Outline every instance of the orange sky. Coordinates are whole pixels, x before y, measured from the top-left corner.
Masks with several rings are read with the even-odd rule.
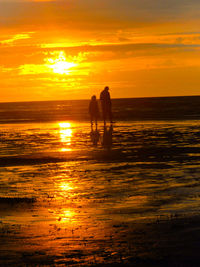
[[[198,95],[200,82],[200,34],[199,30],[200,22],[200,2],[196,0],[139,0],[104,0],[100,1],[94,0],[57,0],[53,1],[27,0],[0,0],[0,88],[1,96],[0,101],[17,101],[71,99],[88,99],[93,94],[99,95],[104,86],[109,85],[112,98],[125,97],[138,97],[184,95]]]

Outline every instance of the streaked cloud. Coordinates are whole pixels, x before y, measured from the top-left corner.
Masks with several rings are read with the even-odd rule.
[[[16,34],[12,36],[10,36],[10,38],[5,40],[1,40],[0,43],[0,44],[4,45],[5,44],[10,44],[14,42],[20,40],[29,39],[31,38],[31,34],[33,33],[19,33],[21,34]]]

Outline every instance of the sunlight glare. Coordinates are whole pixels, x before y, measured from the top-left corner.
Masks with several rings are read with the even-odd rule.
[[[58,186],[60,187],[62,191],[67,191],[72,190],[75,188],[73,187],[68,183],[64,182],[63,182]]]
[[[60,213],[59,217],[59,221],[62,223],[69,221],[74,217],[75,213],[74,211],[70,210],[64,210]]]
[[[64,51],[59,51],[61,52],[54,53],[54,55],[59,54],[53,58],[46,58],[47,66],[51,69],[52,69],[54,73],[59,74],[69,74],[71,68],[77,66],[77,64],[73,62],[69,62],[66,60],[66,56]]]
[[[71,124],[67,122],[62,122],[60,123],[59,124],[60,128],[70,128],[71,126]]]
[[[62,122],[58,123],[58,124],[60,128],[59,130],[60,138],[60,139],[63,145],[65,145],[70,146],[71,144],[72,133],[71,124],[67,122]],[[61,149],[62,153],[64,151],[71,151],[70,149],[66,149],[66,147],[62,147]]]

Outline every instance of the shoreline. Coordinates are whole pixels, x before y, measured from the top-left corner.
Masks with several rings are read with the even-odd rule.
[[[200,258],[199,251],[200,229],[200,215],[195,215],[191,217],[171,218],[167,220],[159,220],[152,222],[132,222],[118,223],[112,222],[110,226],[110,237],[105,239],[93,238],[89,236],[82,239],[77,237],[75,233],[69,238],[61,238],[53,240],[55,244],[51,243],[51,252],[48,253],[48,249],[45,250],[36,243],[40,241],[36,239],[32,241],[30,236],[20,236],[21,227],[11,225],[10,227],[0,224],[1,229],[0,232],[1,239],[0,244],[0,265],[3,266],[85,266],[162,266],[180,266],[184,267],[198,266]],[[68,250],[63,253],[59,251],[58,246],[62,246],[62,242],[67,245]],[[79,248],[73,247],[73,243],[79,243]]]

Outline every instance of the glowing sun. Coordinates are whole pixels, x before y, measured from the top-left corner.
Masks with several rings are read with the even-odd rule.
[[[46,61],[48,63],[47,66],[51,69],[52,69],[54,73],[61,74],[69,74],[71,68],[76,66],[78,65],[72,62],[68,62],[66,59],[65,53],[62,51],[55,53],[58,55],[54,58],[47,58]]]

